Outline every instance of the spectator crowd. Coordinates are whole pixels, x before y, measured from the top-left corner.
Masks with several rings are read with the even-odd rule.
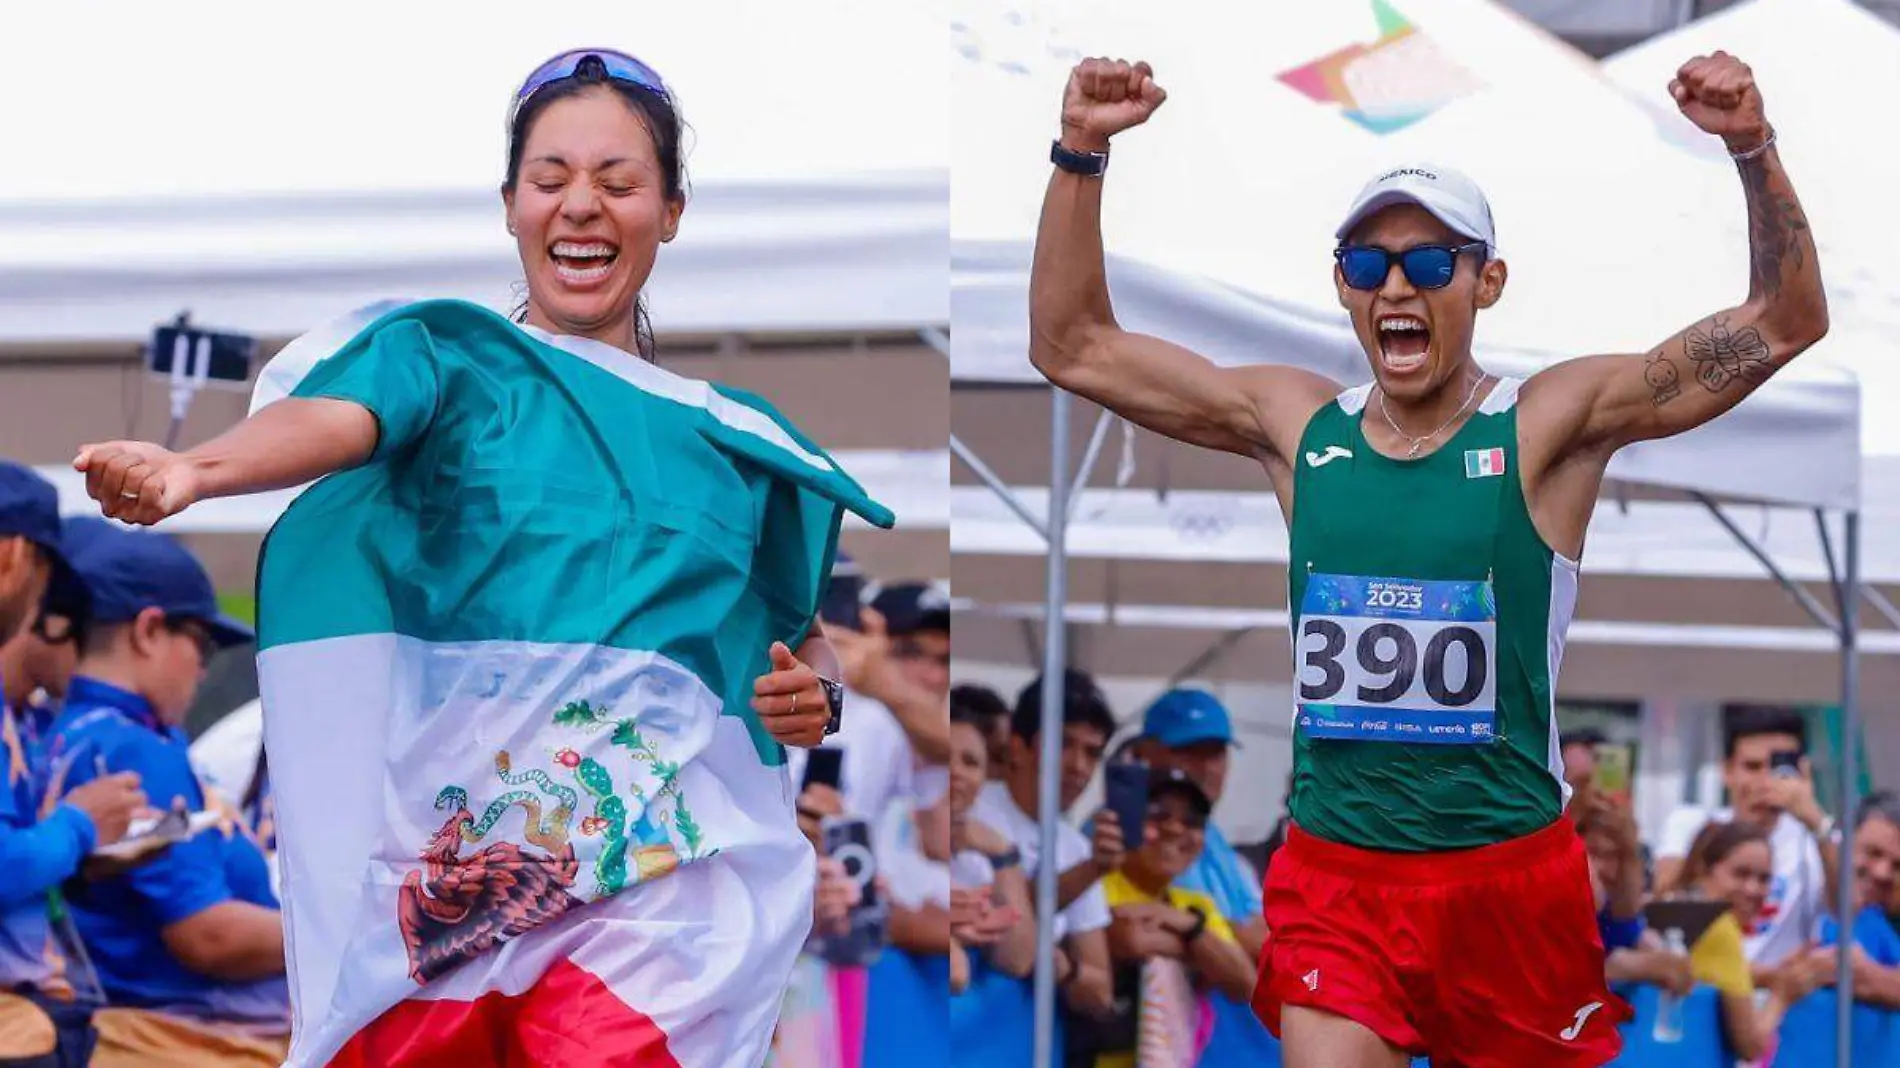
[[[1261,847],[1236,847],[1213,820],[1239,749],[1230,712],[1207,691],[1171,689],[1124,723],[1093,677],[1064,672],[1056,792],[1066,818],[1047,857],[1037,819],[1044,680],[1034,678],[1010,699],[982,685],[952,685],[950,602],[941,587],[921,580],[869,584],[856,621],[827,620],[847,685],[843,729],[817,750],[789,754],[798,820],[820,857],[812,934],[787,991],[771,1061],[775,1068],[886,1068],[929,1064],[1026,1065],[1032,1056],[1035,947],[1043,924],[1054,940],[1058,1063],[1073,1068],[1276,1063],[1273,1043],[1251,1009],[1256,967],[1266,941],[1261,880],[1286,820]],[[240,777],[196,763],[182,724],[213,654],[252,641],[249,630],[222,615],[203,567],[175,540],[91,519],[60,520],[53,488],[19,465],[0,464],[0,688],[7,789],[0,793],[0,1068],[279,1064],[290,1023],[268,769],[258,746]],[[1653,843],[1644,843],[1627,794],[1599,772],[1608,742],[1585,730],[1560,739],[1570,815],[1588,848],[1608,977],[1620,991],[1654,988],[1660,998],[1655,1039],[1669,1042],[1669,1008],[1700,986],[1714,991],[1720,1040],[1740,1063],[1774,1064],[1791,1016],[1834,980],[1844,951],[1860,1003],[1900,1011],[1900,797],[1878,790],[1846,816],[1828,811],[1817,793],[1804,716],[1756,708],[1729,716],[1721,772],[1726,806],[1678,808]],[[1142,808],[1080,806],[1100,772],[1118,764],[1141,769]],[[1057,871],[1056,911],[1038,917],[1032,887],[1045,863]],[[1844,924],[1832,906],[1845,879],[1855,906]],[[1841,819],[1853,820],[1852,856],[1840,855]]]

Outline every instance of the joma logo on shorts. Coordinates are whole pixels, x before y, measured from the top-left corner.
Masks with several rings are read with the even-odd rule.
[[[1593,1001],[1580,1008],[1575,1014],[1573,1023],[1568,1027],[1559,1033],[1559,1037],[1566,1042],[1574,1041],[1580,1034],[1585,1023],[1592,1014],[1603,1007],[1603,1003]]]

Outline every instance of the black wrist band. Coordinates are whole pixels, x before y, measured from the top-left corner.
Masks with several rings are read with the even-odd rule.
[[[830,716],[823,733],[828,737],[836,734],[841,730],[844,689],[841,683],[820,676],[819,680],[826,693],[827,701],[830,707]]]
[[[1108,152],[1077,152],[1066,149],[1058,139],[1052,142],[1050,159],[1058,169],[1085,177],[1101,177],[1105,172],[1108,162]]]
[[[1184,943],[1191,943],[1203,934],[1207,926],[1208,918],[1206,913],[1196,909],[1189,909],[1195,918],[1195,925],[1182,936]]]

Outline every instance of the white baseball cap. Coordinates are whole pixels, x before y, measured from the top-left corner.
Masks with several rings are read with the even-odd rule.
[[[1402,203],[1416,204],[1458,233],[1486,243],[1488,255],[1495,258],[1498,254],[1493,217],[1487,198],[1475,182],[1456,170],[1430,163],[1418,163],[1388,170],[1369,181],[1359,192],[1335,236],[1342,241],[1364,219],[1383,208]]]

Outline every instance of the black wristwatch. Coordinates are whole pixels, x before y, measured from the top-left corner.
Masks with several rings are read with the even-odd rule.
[[[1008,851],[989,857],[992,870],[1000,872],[1018,866],[1021,862],[1021,851],[1016,847],[1012,846]]]
[[[1108,152],[1077,152],[1064,147],[1059,139],[1052,142],[1051,153],[1051,162],[1061,170],[1082,176],[1099,178],[1104,175],[1108,162]]]
[[[819,676],[818,680],[825,691],[830,714],[830,718],[825,727],[824,734],[828,736],[837,734],[841,728],[845,689],[840,682]]]
[[[1205,932],[1208,922],[1208,915],[1199,908],[1190,907],[1188,911],[1195,917],[1195,923],[1189,930],[1182,935],[1183,942],[1191,944]]]

